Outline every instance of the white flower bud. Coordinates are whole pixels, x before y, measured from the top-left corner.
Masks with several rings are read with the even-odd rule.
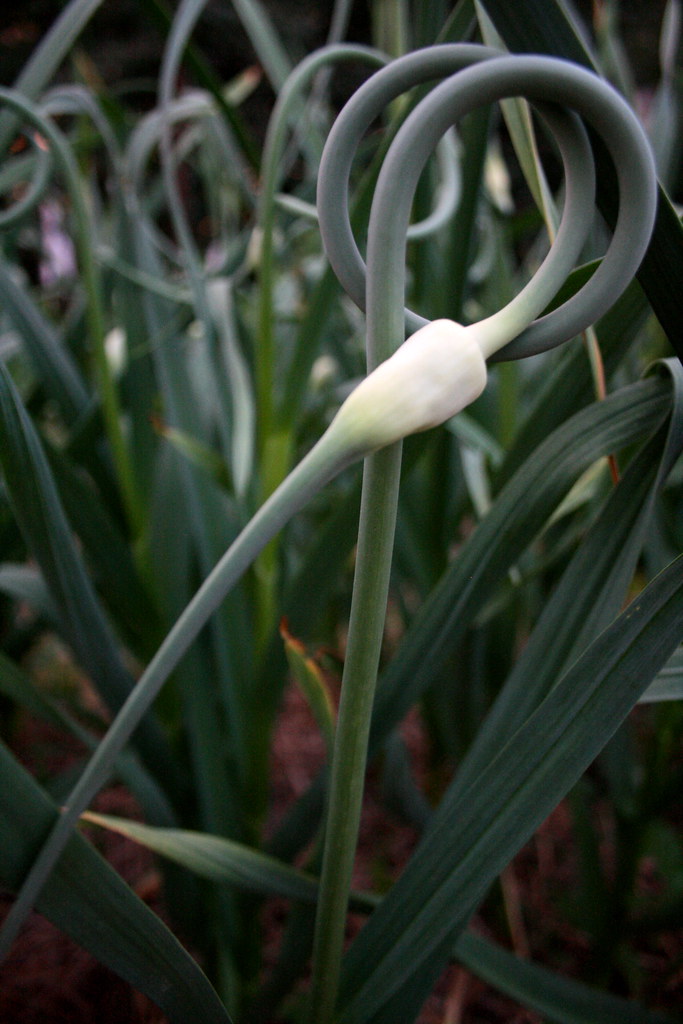
[[[442,424],[475,400],[484,390],[487,376],[485,359],[477,343],[474,331],[445,318],[427,324],[404,342],[395,353],[365,378],[344,402],[330,427],[330,433],[351,453],[364,455],[393,443],[407,436]]]
[[[126,333],[122,327],[116,326],[109,331],[104,339],[105,351],[110,368],[115,376],[119,377],[125,370],[127,361],[126,338]]]

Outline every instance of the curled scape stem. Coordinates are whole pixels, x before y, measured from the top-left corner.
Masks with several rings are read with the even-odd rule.
[[[486,385],[486,358],[518,358],[555,346],[591,324],[615,301],[637,270],[648,243],[655,213],[656,183],[653,160],[639,123],[621,98],[596,75],[563,60],[532,56],[511,56],[480,45],[448,45],[428,48],[400,58],[375,73],[352,97],[332,129],[322,158],[318,190],[319,223],[328,257],[345,290],[367,314],[368,376],[347,400],[319,442],[262,507],[220,561],[180,617],[130,695],[81,776],[37,856],[0,934],[0,957],[6,951],[60,855],[78,819],[110,774],[117,758],[164,683],[214,611],[272,537],[325,484],[352,462],[366,458],[354,595],[332,773],[314,955],[310,1019],[318,1024],[333,1020],[343,942],[344,927],[363,788],[368,734],[386,602],[397,501],[402,437],[443,422],[476,398]],[[565,172],[565,205],[556,241],[534,278],[507,307],[478,324],[463,326],[444,320],[428,323],[404,307],[404,255],[412,200],[423,166],[445,132],[472,108],[514,95],[530,99],[557,142]],[[389,148],[378,179],[370,217],[366,268],[352,235],[348,217],[348,180],[357,146],[369,125],[393,99],[416,85],[441,79],[405,120]],[[551,313],[540,316],[576,262],[593,220],[594,176],[591,148],[583,122],[601,137],[613,159],[619,183],[620,209],[612,240],[600,267],[578,293]]]
[[[309,1016],[310,1024],[330,1024],[334,1021],[348,901],[360,816],[370,723],[382,633],[378,618],[386,608],[400,465],[400,437],[445,420],[478,395],[486,383],[484,357],[517,358],[557,345],[587,327],[615,301],[637,270],[649,240],[655,213],[656,180],[651,153],[636,118],[617,94],[593,74],[562,60],[531,56],[509,56],[484,47],[455,45],[430,48],[405,56],[373,75],[349,101],[330,133],[321,164],[318,187],[319,223],[328,257],[346,291],[367,314],[368,377],[342,408],[336,421],[351,420],[358,404],[362,420],[389,411],[388,420],[374,426],[379,441],[394,446],[366,460],[352,607],[330,784],[322,871],[316,923]],[[554,244],[532,281],[502,310],[483,321],[465,328],[444,320],[429,324],[404,307],[406,237],[415,189],[427,159],[446,130],[473,108],[517,94],[531,100],[556,140],[565,169],[565,200],[562,219]],[[376,186],[369,222],[366,269],[354,240],[348,216],[348,182],[354,156],[362,136],[384,107],[408,88],[447,75],[418,105],[399,129],[385,157]],[[595,274],[574,297],[546,316],[540,316],[576,262],[594,218],[594,159],[582,120],[601,136],[616,166],[620,193],[619,215],[609,250]],[[392,356],[405,326],[411,336]]]

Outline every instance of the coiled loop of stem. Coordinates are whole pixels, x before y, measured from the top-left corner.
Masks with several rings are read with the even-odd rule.
[[[456,44],[433,47],[404,56],[373,75],[349,101],[331,130],[322,159],[318,188],[318,208],[324,244],[332,266],[349,296],[372,317],[373,289],[403,291],[405,239],[415,189],[425,163],[443,132],[476,107],[520,94],[531,101],[556,140],[564,166],[566,194],[561,225],[550,252],[528,286],[508,306],[480,324],[485,353],[498,359],[519,358],[551,348],[579,333],[606,311],[632,279],[646,250],[655,216],[656,182],[653,160],[646,138],[633,112],[610,86],[588,70],[558,58],[508,55],[488,47]],[[377,183],[369,227],[368,272],[353,237],[348,218],[348,183],[355,152],[365,131],[386,105],[413,86],[448,76],[420,101],[399,130],[388,151]],[[615,166],[619,188],[619,212],[611,243],[598,269],[577,293],[548,314],[540,316],[576,262],[593,221],[594,173],[592,153],[582,120],[603,140]],[[409,334],[426,322],[410,310],[404,311]],[[369,353],[370,367],[390,353]],[[373,268],[371,254],[374,246],[379,255]]]
[[[471,328],[483,355],[514,359],[550,348],[582,331],[612,304],[637,270],[649,240],[655,213],[656,179],[648,145],[634,115],[612,89],[588,71],[562,60],[533,56],[511,56],[480,46],[449,44],[411,53],[375,73],[347,104],[332,129],[323,154],[318,183],[318,210],[323,241],[331,264],[346,291],[367,314],[367,359],[369,372],[389,358],[402,340],[426,322],[404,306],[406,237],[414,194],[425,163],[446,130],[477,106],[520,94],[530,99],[555,138],[563,162],[566,182],[563,217],[553,246],[532,280],[505,308]],[[389,581],[402,449],[399,441],[365,460],[355,578],[341,697],[333,753],[313,957],[309,1020],[314,1024],[335,1022],[345,923],[362,800],[369,731]],[[352,234],[347,210],[350,167],[362,135],[386,105],[411,87],[448,76],[414,107],[389,146],[376,184],[369,222],[366,269]],[[621,203],[612,241],[598,270],[573,297],[548,314],[540,315],[558,291],[579,256],[594,218],[595,173],[591,147],[582,119],[602,137],[616,167]]]

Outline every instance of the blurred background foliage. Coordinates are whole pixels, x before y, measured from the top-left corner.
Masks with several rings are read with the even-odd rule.
[[[286,124],[293,137],[268,168],[262,153],[275,98],[288,71],[328,37],[333,4],[265,2],[260,24],[245,23],[244,4],[208,3],[175,78],[173,48],[185,49],[188,4],[103,3],[32,94],[40,114],[58,125],[73,165],[55,171],[37,209],[4,231],[0,267],[0,353],[14,383],[3,390],[3,483],[0,495],[0,675],[3,745],[0,876],[8,891],[18,890],[57,810],[125,695],[201,582],[263,500],[324,429],[352,382],[364,373],[363,319],[343,296],[326,266],[311,211],[320,149],[335,112],[369,69],[355,60],[325,87]],[[407,443],[381,686],[373,727],[374,809],[430,844],[428,823],[436,811],[454,835],[469,802],[464,779],[484,779],[487,764],[509,742],[521,742],[559,679],[593,679],[595,639],[683,550],[680,372],[671,351],[681,340],[658,323],[640,286],[634,284],[590,334],[555,352],[493,369],[488,391],[465,416]],[[116,769],[152,829],[141,841],[163,852],[166,910],[221,997],[161,924],[77,836],[47,885],[40,909],[177,1019],[258,1021],[303,1019],[297,989],[311,945],[311,882],[281,862],[318,869],[317,835],[324,793],[324,744],[287,813],[276,803],[272,762],[283,695],[293,675],[328,739],[345,641],[358,511],[359,473],[352,469],[321,493],[259,560],[185,658]],[[450,948],[428,947],[428,970],[407,979],[406,1007],[420,1007],[449,958],[550,1021],[661,1021],[678,1010],[683,989],[682,708],[681,674],[680,650],[657,659],[657,641],[639,658],[649,697],[615,733],[598,759],[571,790],[548,841],[558,861],[571,835],[574,863],[543,906],[529,861],[542,860],[542,839],[496,881],[474,911],[488,944],[467,932]],[[514,139],[498,111],[472,114],[461,127],[461,201],[445,228],[409,246],[410,303],[429,317],[480,318],[510,300],[546,250],[549,219],[529,196],[532,138]],[[670,3],[576,4],[596,59],[644,117],[670,197],[681,200],[679,38]],[[353,4],[346,37],[397,53],[444,38],[480,37],[481,5],[396,2]],[[1,84],[14,83],[65,4],[30,2],[0,16]],[[73,736],[76,753],[56,766],[18,743],[26,714],[53,723]],[[2,116],[14,150],[0,177],[5,197],[18,198],[37,156]],[[358,161],[356,218],[364,224],[382,140],[373,132]],[[277,955],[264,955],[263,932],[274,894],[292,906]],[[415,217],[426,216],[438,196],[441,172],[435,160],[419,187]],[[674,277],[683,267],[680,225],[672,212],[668,258]],[[370,866],[375,900],[390,888],[397,867]],[[165,144],[158,107],[178,92],[174,130]],[[407,932],[422,918],[398,893],[391,904]],[[561,188],[554,151],[538,136],[551,189]],[[500,814],[510,860],[527,836]],[[562,8],[551,2],[537,29],[567,26]],[[577,979],[576,984],[510,956],[506,947]],[[604,251],[604,227],[597,220],[586,261]],[[397,1019],[391,993],[373,1021]],[[550,935],[534,916],[549,909],[558,929]],[[183,836],[161,832],[168,827],[202,833],[195,847]],[[507,1005],[483,1010],[490,1020],[510,1019]],[[505,36],[499,4],[482,5]],[[350,959],[346,999],[361,971]],[[30,759],[41,789],[18,765]],[[538,793],[554,791],[539,767]],[[497,787],[476,796],[483,812]],[[221,838],[220,855],[205,836]]]

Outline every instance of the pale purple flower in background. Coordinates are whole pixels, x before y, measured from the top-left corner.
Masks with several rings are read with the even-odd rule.
[[[73,277],[76,271],[76,260],[73,242],[63,228],[64,212],[60,204],[53,200],[40,204],[39,211],[42,256],[39,265],[40,286],[49,287],[60,281]]]

